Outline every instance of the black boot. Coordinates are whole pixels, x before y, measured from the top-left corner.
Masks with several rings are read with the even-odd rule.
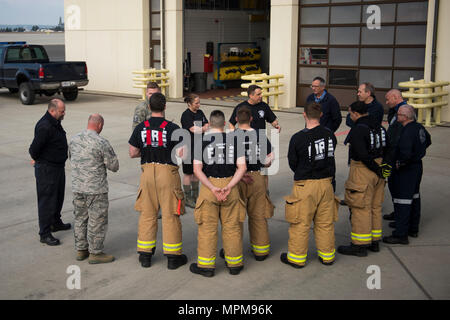
[[[379,246],[379,241],[372,241],[372,244],[367,248],[371,251],[374,252],[378,252],[380,251]]]
[[[143,252],[139,252],[139,262],[140,262],[142,267],[147,268],[151,267],[151,265],[152,253]]]
[[[340,254],[347,255],[351,255],[360,257],[364,257],[367,256],[367,246],[360,245],[356,245],[352,243],[348,246],[340,246],[338,247],[338,251]]]
[[[229,273],[232,275],[237,275],[243,270],[244,266],[234,267],[228,267],[227,265],[228,270],[229,268]]]
[[[281,262],[282,262],[291,266],[298,269],[302,268],[305,266],[301,266],[293,263],[289,261],[287,257],[287,253],[282,253],[280,256],[280,258]]]
[[[390,244],[399,244],[408,245],[409,243],[408,237],[401,237],[401,238],[393,236],[389,236],[387,237],[383,237],[383,242]]]
[[[60,244],[60,241],[52,236],[53,235],[49,233],[48,235],[41,236],[40,238],[40,242],[43,243],[44,243],[50,246],[55,246]]]
[[[254,255],[256,261],[263,261],[270,255],[264,255],[260,256],[258,255]]]
[[[390,221],[391,221],[395,220],[394,215],[395,217],[395,212],[391,212],[393,213],[383,215],[383,219]]]
[[[323,265],[330,266],[335,262],[333,261],[329,262],[325,262],[321,257],[318,257],[319,260]]]
[[[173,270],[174,270],[187,263],[187,256],[183,254],[181,255],[166,255],[168,259],[168,269]]]
[[[190,271],[193,273],[201,275],[207,277],[213,277],[215,269],[213,268],[199,268],[197,265],[197,263],[192,263],[190,266]]]
[[[71,228],[71,224],[69,223],[64,224],[62,221],[60,221],[50,226],[51,233],[52,232],[54,232],[68,230]]]

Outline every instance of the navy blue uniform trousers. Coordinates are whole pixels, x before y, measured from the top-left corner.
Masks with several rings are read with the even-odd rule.
[[[61,223],[61,210],[64,202],[65,182],[65,171],[64,167],[59,167],[53,166],[43,163],[35,163],[35,174],[37,191],[38,205],[39,227],[40,228],[39,235],[44,236],[50,234],[50,227],[54,224]]]
[[[402,238],[408,236],[408,232],[417,233],[419,228],[421,206],[420,193],[420,186],[423,170],[422,162],[410,164],[393,171],[391,178],[393,187],[393,199],[395,215],[395,228],[392,236]]]

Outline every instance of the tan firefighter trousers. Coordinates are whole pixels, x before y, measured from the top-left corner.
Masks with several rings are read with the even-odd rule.
[[[382,204],[384,200],[384,194],[385,180],[366,167],[362,162],[352,160],[350,166],[349,177],[345,184],[345,200],[351,211],[351,223],[352,227],[351,236],[352,243],[356,245],[369,245],[374,241],[379,241],[382,236]],[[379,165],[381,162],[381,158],[375,160]]]
[[[258,171],[246,172],[253,178],[253,183],[247,184],[241,180],[239,183],[239,189],[241,194],[241,198],[245,202],[248,216],[248,225],[250,238],[250,242],[253,253],[258,256],[264,256],[269,254],[270,250],[270,242],[268,224],[267,220],[273,216],[274,212],[274,207],[267,194],[266,187],[266,178]]]
[[[339,200],[334,195],[332,184],[331,185],[332,178],[326,178],[322,179],[316,179],[295,181],[291,195],[284,197],[286,201],[285,210],[285,215],[286,221],[290,223],[289,231],[288,252],[287,257],[290,262],[301,266],[305,266],[308,248],[308,241],[311,223],[314,222],[314,233],[318,255],[325,262],[332,262],[335,258],[335,246],[334,223],[338,217],[338,212]]]
[[[156,241],[158,224],[157,215],[160,208],[162,213],[163,249],[164,254],[181,255],[182,251],[182,229],[180,219],[180,215],[184,214],[185,210],[185,201],[177,166],[154,163],[149,163],[142,165],[143,171],[141,175],[140,184],[135,205],[135,209],[141,213],[139,218],[137,248],[137,252],[152,252],[152,249],[156,247]]]
[[[243,265],[241,224],[245,219],[245,206],[239,195],[239,191],[237,186],[233,187],[225,202],[218,202],[214,194],[205,186],[201,185],[199,196],[196,203],[196,207],[194,213],[195,220],[198,225],[198,256],[197,265],[201,268],[215,268],[218,234],[218,224],[220,220],[222,231],[222,241],[225,254],[225,260],[228,267],[237,267]],[[208,178],[215,187],[223,188],[231,181],[231,178]]]

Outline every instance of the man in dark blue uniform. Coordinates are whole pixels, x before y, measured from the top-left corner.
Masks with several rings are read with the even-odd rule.
[[[403,98],[401,93],[398,89],[393,89],[388,91],[385,96],[387,105],[389,106],[388,119],[389,126],[387,132],[387,136],[390,149],[387,156],[387,162],[391,167],[395,166],[394,160],[395,156],[395,152],[399,137],[403,127],[402,124],[397,121],[397,113],[399,108],[407,103]],[[395,180],[395,172],[392,173],[388,180],[388,187],[391,194],[392,200],[394,197],[393,181]],[[383,215],[384,220],[394,220],[394,216],[395,212],[391,212],[393,213]]]
[[[429,134],[423,126],[415,121],[415,113],[413,107],[405,105],[400,107],[397,115],[398,121],[403,127],[396,150],[395,157],[394,191],[395,229],[390,237],[383,237],[383,242],[391,244],[409,244],[408,236],[417,237],[418,233],[420,218],[420,184],[423,171],[422,158],[426,155],[426,150],[431,144],[431,138]]]
[[[384,112],[383,106],[377,101],[375,94],[375,90],[374,86],[370,83],[367,82],[360,85],[357,92],[358,100],[364,102],[367,106],[368,113],[371,118],[377,123],[381,125],[382,123]],[[349,112],[346,119],[346,125],[352,128],[356,124],[351,120]]]
[[[320,125],[326,127],[334,133],[338,129],[342,121],[342,117],[339,104],[335,97],[333,96],[325,90],[325,80],[320,77],[315,77],[312,82],[311,86],[313,93],[307,97],[306,104],[309,104],[313,102],[319,103],[321,106],[322,115],[320,119]]]
[[[66,133],[60,124],[65,114],[65,105],[63,101],[59,99],[52,99],[48,106],[48,110],[44,116],[38,121],[35,127],[35,133],[33,141],[29,148],[29,152],[32,159],[31,163],[35,168],[35,174],[37,190],[40,242],[53,246],[60,244],[59,240],[53,237],[51,232],[70,229],[70,224],[64,224],[61,219],[61,210],[64,202],[65,180],[65,171],[64,166],[68,156],[68,149]]]

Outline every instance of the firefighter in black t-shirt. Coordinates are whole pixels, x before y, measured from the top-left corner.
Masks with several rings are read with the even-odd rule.
[[[350,117],[355,123],[350,132],[347,140],[350,144],[349,150],[350,166],[349,177],[345,184],[345,200],[351,211],[351,246],[338,246],[338,252],[345,255],[367,256],[367,249],[378,253],[382,232],[382,205],[384,198],[385,179],[390,175],[390,167],[382,161],[387,151],[387,141],[385,129],[367,114],[367,105],[363,102],[358,101],[349,107]]]
[[[265,176],[261,174],[261,168],[270,166],[273,159],[273,154],[271,148],[271,144],[264,134],[250,127],[250,123],[252,119],[250,109],[244,105],[237,112],[237,120],[240,128],[234,131],[237,147],[244,146],[247,167],[247,171],[243,178],[239,183],[239,188],[241,193],[241,197],[246,204],[251,248],[256,260],[261,261],[265,260],[268,256],[270,251],[270,239],[267,219],[271,218],[274,213],[274,207],[271,202],[266,191],[266,187]]]
[[[234,130],[237,122],[236,117],[238,111],[240,107],[245,106],[249,107],[251,111],[253,120],[250,122],[251,127],[257,130],[260,129],[266,129],[266,122],[268,122],[275,128],[280,132],[281,128],[279,124],[276,116],[265,102],[262,101],[262,90],[260,86],[254,85],[250,85],[247,91],[249,99],[241,103],[235,107],[231,116],[229,120],[229,126],[231,130]]]
[[[307,257],[309,232],[311,223],[314,222],[314,231],[319,260],[326,265],[332,265],[335,259],[335,245],[334,222],[337,221],[339,200],[335,198],[331,182],[335,172],[335,160],[334,153],[337,142],[333,132],[327,128],[320,125],[321,109],[320,104],[312,102],[306,106],[303,114],[306,124],[306,128],[294,134],[289,143],[288,159],[289,165],[294,174],[294,185],[290,196],[283,197],[286,201],[285,210],[285,218],[290,223],[289,232],[288,252],[281,254],[280,258],[282,262],[297,268],[305,267]]]
[[[198,257],[197,262],[190,265],[191,272],[208,277],[214,276],[217,247],[219,219],[222,227],[222,241],[224,249],[226,264],[231,275],[238,275],[243,268],[242,239],[241,224],[245,219],[245,206],[239,195],[238,183],[246,172],[245,156],[236,153],[240,149],[235,147],[234,138],[224,132],[225,118],[223,112],[216,110],[211,113],[210,120],[210,130],[205,134],[202,154],[194,153],[194,173],[202,183],[194,214],[195,220],[198,225]]]
[[[188,148],[188,154],[191,155],[187,157],[182,166],[183,170],[183,186],[186,202],[186,206],[193,208],[195,208],[195,204],[198,197],[199,189],[199,182],[197,178],[193,173],[194,140],[198,140],[201,144],[202,138],[202,134],[208,130],[209,126],[208,121],[202,110],[200,110],[200,99],[198,95],[194,94],[190,94],[183,99],[187,103],[188,107],[183,113],[181,117],[181,122],[182,128],[188,130],[191,136],[190,145]]]
[[[175,150],[176,141],[172,141],[171,137],[176,129],[180,129],[179,126],[165,119],[164,112],[166,105],[165,97],[160,93],[155,93],[150,97],[151,118],[139,124],[134,130],[129,140],[129,153],[131,158],[141,157],[142,173],[135,208],[140,214],[138,229],[137,249],[142,267],[151,267],[151,256],[155,254],[158,222],[157,221],[157,214],[160,207],[162,214],[163,242],[163,252],[168,258],[168,269],[175,269],[187,263],[187,258],[182,252],[182,229],[180,219],[180,215],[184,214],[184,198],[174,152],[181,157],[185,151],[183,148]]]

